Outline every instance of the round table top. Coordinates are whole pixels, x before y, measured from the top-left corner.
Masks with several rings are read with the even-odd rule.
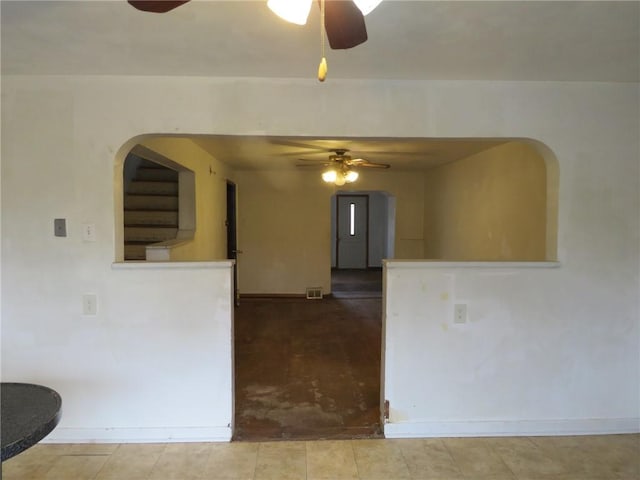
[[[3,461],[14,456],[35,444],[51,432],[58,423],[61,415],[61,398],[59,394],[50,388],[39,385],[22,383],[8,383],[2,382],[0,386],[1,402],[1,460]]]

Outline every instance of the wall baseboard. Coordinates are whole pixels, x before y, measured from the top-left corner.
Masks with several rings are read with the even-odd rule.
[[[41,442],[44,443],[161,443],[184,442],[227,442],[231,440],[232,431],[230,427],[178,427],[174,428],[168,427],[132,428],[67,428],[61,427],[56,429]]]
[[[640,433],[640,418],[620,418],[618,419],[574,419],[568,420],[492,421],[426,422],[410,422],[388,423],[384,425],[384,433],[386,438],[416,438],[439,437],[472,437],[495,436],[552,436],[575,435],[604,434]]]
[[[587,419],[536,421],[471,421],[449,422],[411,422],[389,423],[384,425],[385,438],[471,437],[502,436],[553,436],[640,433],[640,418],[622,418],[620,419]],[[67,428],[61,427],[54,430],[42,443],[152,443],[195,442],[231,442],[232,432],[230,427],[193,427],[171,428],[152,427],[146,428]]]

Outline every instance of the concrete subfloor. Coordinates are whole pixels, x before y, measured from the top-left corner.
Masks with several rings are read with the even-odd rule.
[[[381,332],[381,298],[325,298],[321,300],[310,300],[298,298],[271,298],[267,299],[243,299],[235,312],[235,421],[234,440],[252,440],[373,438],[381,436],[380,379]]]

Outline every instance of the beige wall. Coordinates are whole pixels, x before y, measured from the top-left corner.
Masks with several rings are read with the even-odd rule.
[[[287,294],[299,294],[305,292],[306,287],[322,286],[325,292],[330,291],[330,225],[328,219],[331,191],[321,188],[312,176],[288,172],[259,171],[255,172],[242,171],[237,173],[238,217],[238,248],[243,252],[238,259],[238,271],[239,289],[241,293],[262,294],[270,293]]]
[[[423,248],[424,184],[422,172],[401,172],[390,170],[381,171],[362,169],[355,188],[364,191],[383,191],[388,193],[396,199],[395,250],[395,259],[412,259],[423,258]]]
[[[425,175],[425,258],[452,260],[544,260],[546,247],[546,172],[544,160],[531,146],[520,142],[510,142],[458,161],[429,170]]]
[[[531,146],[518,142],[511,142],[454,163],[435,168],[426,173],[363,170],[359,181],[350,189],[343,187],[340,191],[384,191],[396,197],[395,259],[432,258],[454,260],[543,260],[545,256],[545,170],[543,160]],[[187,137],[148,137],[141,144],[195,171],[196,184],[196,233],[193,241],[175,248],[171,254],[172,261],[226,259],[226,179],[234,175],[238,188],[238,248],[243,251],[238,260],[239,291],[246,294],[303,294],[307,287],[320,287],[330,293],[330,198],[338,189],[322,182],[318,171],[242,171],[233,173],[227,165],[218,161]]]
[[[320,171],[236,171],[238,186],[238,244],[243,253],[239,256],[238,263],[239,290],[241,294],[302,294],[307,287],[321,286],[325,292],[330,292],[331,243],[331,231],[330,198],[338,189],[321,181]],[[384,190],[397,198],[395,258],[420,258],[422,254],[423,185],[422,176],[412,173],[363,171],[354,191]]]
[[[229,168],[201,148],[189,138],[165,136],[163,137],[150,137],[139,142],[144,146],[186,167],[195,173],[196,217],[196,228],[193,240],[172,249],[171,254],[171,261],[199,261],[227,259],[226,242],[226,181],[231,174]]]

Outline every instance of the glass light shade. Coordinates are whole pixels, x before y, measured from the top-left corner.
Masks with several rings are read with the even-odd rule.
[[[291,23],[301,25],[305,25],[310,11],[311,5],[313,0],[268,0],[267,5],[274,13],[283,19]]]
[[[382,0],[354,0],[354,2],[358,8],[359,8],[363,15],[366,15],[372,11],[380,4]]]
[[[338,174],[336,179],[335,180],[335,185],[339,186],[343,186],[346,182],[345,176],[341,173],[339,174]]]
[[[325,182],[330,183],[332,183],[336,181],[337,177],[337,173],[334,169],[330,169],[325,171],[322,173],[322,178]]]
[[[351,170],[346,173],[345,178],[346,182],[349,183],[355,182],[358,178],[359,176],[358,172]]]

